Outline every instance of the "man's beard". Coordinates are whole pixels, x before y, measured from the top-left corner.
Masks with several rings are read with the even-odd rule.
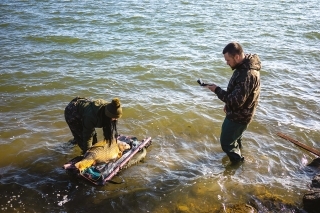
[[[230,66],[231,69],[234,70],[241,64],[239,63],[235,64],[234,66]]]

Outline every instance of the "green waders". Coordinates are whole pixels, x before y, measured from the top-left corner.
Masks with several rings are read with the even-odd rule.
[[[248,125],[249,124],[242,124],[236,123],[226,118],[225,119],[223,123],[220,137],[220,141],[222,149],[228,156],[229,157],[231,162],[234,163],[238,162],[243,161],[243,157],[240,150],[241,146],[241,140],[243,132],[247,129]]]

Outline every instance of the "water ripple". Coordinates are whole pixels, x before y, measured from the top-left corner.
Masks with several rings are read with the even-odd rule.
[[[228,1],[139,1],[126,0],[102,2],[91,1],[75,2],[24,2],[2,1],[0,5],[1,18],[0,53],[0,159],[1,191],[11,192],[10,196],[1,196],[1,208],[7,210],[11,208],[30,212],[47,210],[60,212],[108,209],[112,212],[171,212],[183,207],[193,212],[214,212],[221,206],[239,202],[248,203],[248,197],[270,194],[282,196],[283,200],[301,204],[301,199],[315,171],[306,166],[315,156],[278,137],[277,132],[284,132],[311,147],[319,148],[320,90],[319,71],[320,7],[317,1],[283,1],[276,3],[269,1],[262,2],[242,0],[237,3]],[[87,183],[72,179],[60,167],[71,158],[80,153],[80,148],[66,145],[71,136],[63,115],[64,108],[76,95],[110,100],[114,97],[119,97],[123,105],[124,116],[119,121],[120,134],[134,135],[140,138],[151,136],[154,142],[149,148],[145,161],[120,173],[127,183],[96,188]],[[226,88],[232,72],[225,62],[221,51],[226,44],[234,40],[239,41],[247,52],[258,53],[262,61],[262,87],[260,103],[255,118],[245,133],[243,154],[246,160],[244,164],[236,168],[229,167],[229,161],[221,149],[219,140],[222,122],[224,118],[223,103],[208,89],[199,87],[195,81],[199,78]],[[98,137],[102,139],[102,132],[98,129]]]

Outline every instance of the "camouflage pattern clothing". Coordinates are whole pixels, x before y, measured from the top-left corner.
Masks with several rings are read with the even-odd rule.
[[[92,110],[93,107],[90,107],[92,102],[85,98],[76,97],[67,105],[64,112],[66,121],[74,137],[73,143],[79,145],[83,152],[84,152],[94,144],[97,142],[97,137],[95,129],[95,126],[99,127],[101,126],[96,123],[89,121],[91,117],[97,117],[97,110]],[[99,109],[102,107],[100,105]]]
[[[260,93],[260,75],[261,63],[258,55],[254,54],[247,54],[245,58],[241,64],[236,67],[230,80],[226,91],[218,87],[215,89],[215,93],[219,99],[225,103],[226,111],[226,118],[234,122],[241,124],[249,124],[253,117],[257,106]]]

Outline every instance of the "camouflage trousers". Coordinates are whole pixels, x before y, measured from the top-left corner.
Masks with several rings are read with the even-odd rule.
[[[87,99],[76,97],[67,105],[64,112],[65,118],[66,121],[69,127],[74,138],[73,144],[78,144],[80,148],[84,151],[88,148],[86,144],[83,140],[83,132],[82,117],[78,112],[77,106],[80,100],[84,101],[88,101]],[[93,145],[97,140],[97,136],[95,131],[94,130],[93,137]]]
[[[83,128],[82,123],[81,116],[78,112],[77,106],[78,102],[78,98],[75,98],[67,105],[64,112],[65,118],[66,121],[71,131],[74,138],[74,143],[78,144],[82,142],[82,132]]]

